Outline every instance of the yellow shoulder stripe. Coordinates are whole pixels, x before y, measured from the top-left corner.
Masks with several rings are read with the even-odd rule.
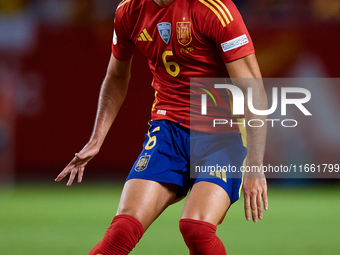
[[[233,21],[234,20],[229,10],[225,5],[224,3],[219,0],[216,0],[224,9],[227,13],[230,19],[230,21]]]
[[[132,0],[124,0],[118,5],[117,10],[122,6],[131,1]]]
[[[216,7],[222,14],[224,18],[228,25],[230,22],[226,14],[222,8],[214,1],[212,0],[207,0]]]
[[[219,0],[206,0],[208,1],[203,0],[199,0],[199,1],[210,9],[217,17],[220,21],[223,27],[227,26],[226,25],[226,24],[230,24],[230,22],[234,20],[229,10],[225,5],[224,3]]]
[[[214,13],[218,18],[222,24],[223,27],[227,26],[226,25],[224,21],[218,12],[208,3],[203,0],[199,0],[202,4],[206,5],[210,10],[214,12]]]

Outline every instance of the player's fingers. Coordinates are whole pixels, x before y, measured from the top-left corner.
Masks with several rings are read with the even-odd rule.
[[[78,168],[73,168],[70,175],[69,179],[67,183],[67,186],[71,186],[76,175],[78,171]]]
[[[262,201],[262,197],[260,193],[259,193],[257,197],[257,204],[258,218],[261,219],[263,218],[263,214]]]
[[[65,169],[61,172],[59,174],[56,178],[55,181],[58,182],[62,180],[71,170],[70,166],[68,165],[69,166],[65,167]]]
[[[250,203],[252,214],[252,218],[254,222],[257,222],[257,197],[256,195],[252,195],[250,198]]]
[[[61,181],[64,177],[62,172],[55,178],[55,182],[57,182]]]
[[[269,203],[268,202],[267,190],[266,189],[263,191],[263,195],[262,195],[264,203],[264,209],[267,210],[268,210]]]
[[[246,220],[248,220],[249,222],[250,218],[250,197],[246,195],[244,197],[244,208]]]
[[[76,157],[74,157],[71,161],[63,170],[57,177],[55,180],[55,181],[59,182],[61,180],[68,174],[72,171],[77,164],[79,164],[79,159]]]
[[[84,169],[84,167],[80,167],[78,171],[78,183],[80,183],[81,182],[83,177],[85,167]]]

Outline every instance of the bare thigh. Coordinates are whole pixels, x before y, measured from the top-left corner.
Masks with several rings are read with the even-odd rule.
[[[122,214],[127,214],[135,218],[141,222],[145,231],[151,224],[168,206],[176,201],[176,198],[180,188],[176,185],[172,184],[159,183],[154,181],[139,179],[130,179],[124,185],[119,204],[118,208],[117,215]]]
[[[223,219],[230,205],[230,199],[228,195],[224,189],[217,185],[209,182],[202,181],[193,185],[192,189],[188,197],[184,206],[181,218],[188,218],[196,220],[205,221],[215,225],[219,224]]]

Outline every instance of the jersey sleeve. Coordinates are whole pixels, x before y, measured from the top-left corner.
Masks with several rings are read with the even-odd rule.
[[[230,62],[254,53],[255,52],[252,41],[239,11],[231,0],[213,0],[207,1],[203,0],[199,2],[204,4],[209,10],[206,14],[205,19],[204,31],[207,36],[216,43],[216,46],[225,63]]]
[[[135,46],[128,35],[130,30],[129,24],[126,20],[126,16],[124,14],[124,9],[126,9],[122,7],[122,8],[117,9],[115,17],[114,26],[112,45],[112,52],[115,58],[121,61],[125,61],[129,60],[132,56],[134,51]]]

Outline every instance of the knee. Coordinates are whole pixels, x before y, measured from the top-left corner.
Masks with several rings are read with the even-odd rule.
[[[191,245],[193,241],[204,240],[206,240],[213,239],[215,235],[216,231],[216,226],[210,223],[203,221],[194,220],[190,219],[181,219],[179,223],[180,232],[181,232],[185,242],[186,242],[189,247]]]

